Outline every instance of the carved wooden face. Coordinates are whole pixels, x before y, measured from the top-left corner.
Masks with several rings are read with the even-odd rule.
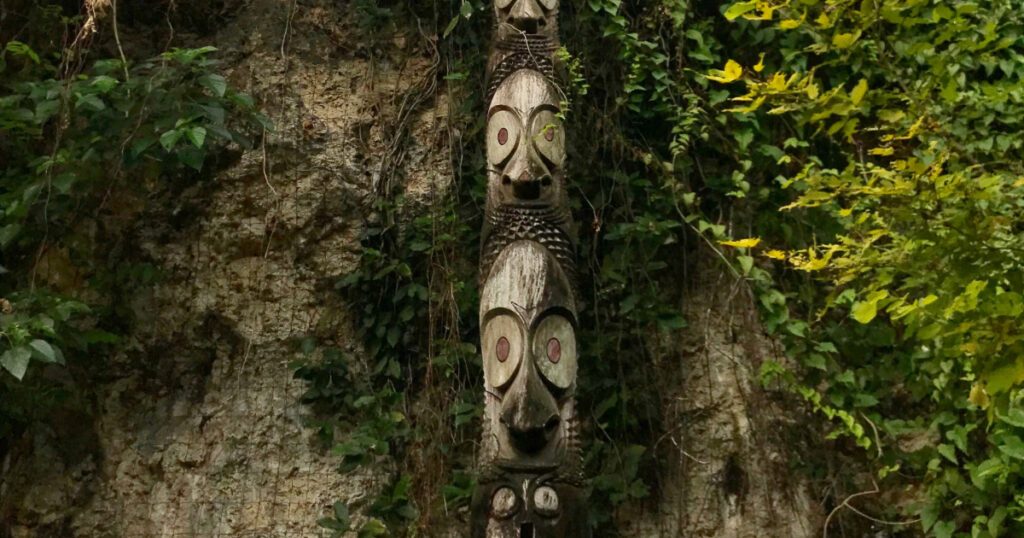
[[[501,402],[490,408],[498,437],[498,457],[503,459],[532,454],[557,457],[552,447],[565,429],[575,388],[577,364],[577,349],[575,335],[575,307],[570,284],[560,266],[547,249],[532,241],[517,241],[506,247],[494,265],[495,269],[485,285],[481,299],[482,354],[487,392]]]
[[[562,169],[565,159],[565,141],[562,123],[558,117],[560,98],[557,88],[539,72],[529,69],[520,69],[508,77],[497,89],[490,105],[487,127],[488,189],[488,201],[497,204],[534,205],[558,205],[564,202],[564,181]]]
[[[540,34],[553,31],[555,27],[559,0],[494,0],[496,19],[500,26],[508,25],[520,32],[528,34]]]
[[[486,518],[486,527],[474,533],[474,538],[481,535],[488,538],[575,538],[587,535],[585,494],[581,489],[553,480],[551,476],[517,472],[511,469],[494,482],[480,484],[475,495],[480,497],[479,510],[487,509],[487,514],[473,514],[481,519]]]

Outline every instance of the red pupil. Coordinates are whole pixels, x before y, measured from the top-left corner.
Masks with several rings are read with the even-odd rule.
[[[556,338],[552,338],[548,341],[547,348],[547,353],[549,360],[553,363],[558,363],[560,359],[561,351],[560,341]]]
[[[510,349],[510,345],[508,340],[504,337],[500,337],[496,345],[496,353],[497,357],[500,362],[505,362],[508,357]]]
[[[552,127],[548,127],[550,128],[547,128],[544,135],[547,141],[553,141],[554,137],[554,130]]]
[[[501,128],[498,133],[498,140],[499,144],[504,145],[508,140],[508,130],[505,128]]]

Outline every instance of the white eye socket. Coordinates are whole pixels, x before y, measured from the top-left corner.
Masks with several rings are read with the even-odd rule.
[[[485,379],[488,385],[498,388],[503,388],[513,377],[520,363],[523,352],[521,325],[511,316],[502,314],[491,318],[487,323],[484,329],[481,341]]]
[[[548,160],[556,166],[562,166],[565,156],[565,145],[564,132],[561,120],[550,110],[542,110],[536,114],[533,120],[531,133],[533,138],[533,142],[538,151]]]
[[[548,11],[550,11],[554,9],[558,6],[559,0],[539,0],[541,5]]]
[[[494,166],[503,166],[514,152],[519,143],[520,133],[520,119],[509,110],[499,110],[492,115],[488,121],[487,128],[487,153],[490,164]]]
[[[577,363],[575,332],[570,322],[565,318],[559,315],[550,315],[542,320],[534,332],[533,339],[533,352],[535,363],[542,374],[547,380],[558,388],[565,389],[572,385],[576,377]]]

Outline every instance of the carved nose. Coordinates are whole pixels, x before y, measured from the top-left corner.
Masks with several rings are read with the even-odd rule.
[[[506,427],[513,446],[523,452],[531,453],[539,451],[550,443],[557,432],[560,421],[556,401],[530,365],[519,373],[503,399],[500,421]]]

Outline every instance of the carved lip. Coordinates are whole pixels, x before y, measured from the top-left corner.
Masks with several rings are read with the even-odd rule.
[[[538,201],[534,202],[511,202],[503,204],[504,207],[515,209],[535,211],[548,209],[552,207],[550,203],[543,201]]]
[[[495,41],[495,45],[501,49],[520,52],[543,53],[553,53],[556,47],[554,41],[550,36],[542,34],[524,34],[517,31],[506,30],[503,32],[499,29],[499,36]]]
[[[561,465],[557,463],[525,462],[516,460],[501,459],[494,462],[494,465],[507,472],[515,472],[535,474],[541,474],[550,473],[556,471]]]

